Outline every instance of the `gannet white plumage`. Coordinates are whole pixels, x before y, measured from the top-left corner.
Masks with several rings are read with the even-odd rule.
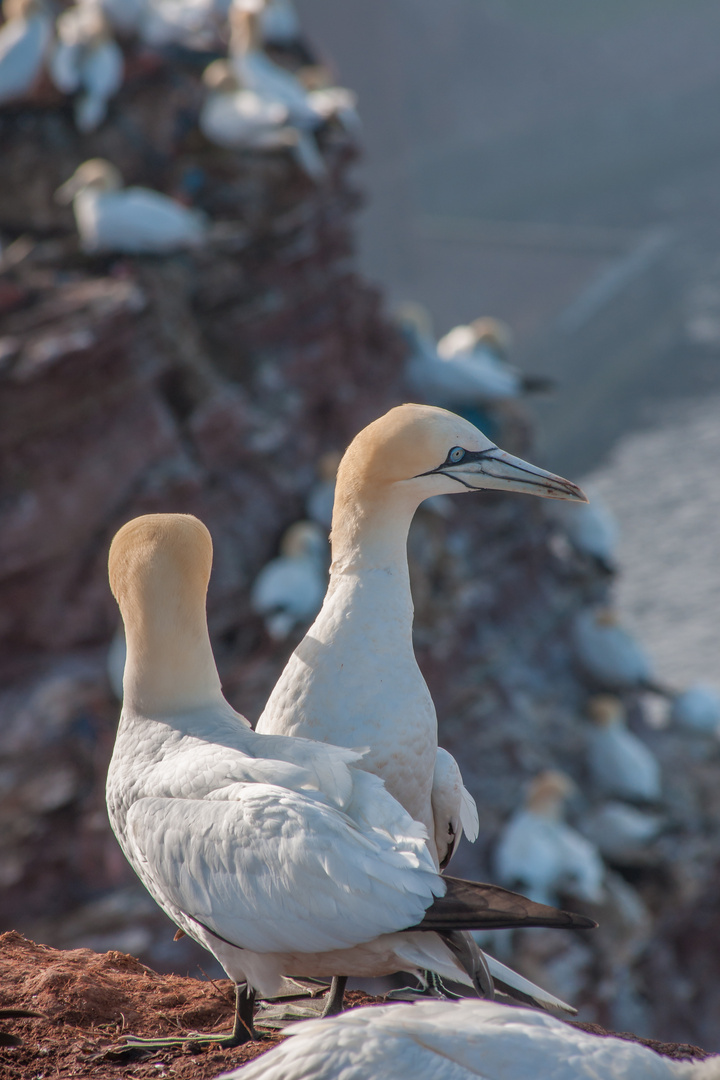
[[[191,515],[155,514],[129,521],[114,538],[109,555],[109,581],[122,613],[127,639],[123,708],[107,781],[107,805],[111,825],[129,862],[155,900],[179,927],[214,954],[236,984],[246,983],[267,995],[277,991],[282,975],[371,975],[428,968],[448,977],[473,984],[475,957],[463,966],[455,956],[454,931],[469,926],[545,925],[587,928],[592,921],[541,906],[499,888],[439,877],[424,842],[425,832],[389,794],[380,779],[357,767],[359,752],[298,739],[259,735],[224,699],[208,636],[205,601],[212,561],[212,543],[207,529]],[[243,1041],[252,1027],[251,1009],[239,1007],[233,1041]]]
[[[276,640],[284,640],[296,625],[310,623],[320,610],[327,586],[328,545],[326,536],[321,527],[312,521],[299,521],[288,527],[281,541],[280,555],[264,566],[253,583],[250,596],[252,609],[264,617],[266,627],[270,636]]]
[[[432,854],[436,855],[434,837],[448,831],[449,823],[434,820],[432,795],[438,749],[436,711],[416,661],[412,644],[413,610],[406,549],[409,526],[419,504],[433,495],[496,488],[583,501],[582,491],[573,484],[503,452],[466,420],[436,407],[409,404],[395,408],[363,430],[347,449],[338,471],[332,530],[332,561],[329,587],[321,612],[287,664],[258,723],[258,732],[301,735],[345,746],[370,746],[362,765],[385,779],[389,791],[428,829]],[[472,837],[477,833],[465,799],[453,816]]]
[[[203,81],[209,90],[201,109],[199,119],[200,128],[209,140],[220,146],[232,149],[270,149],[292,144],[292,129],[288,128],[289,113],[287,108],[282,102],[263,99],[253,91],[242,88],[229,62],[225,60],[216,60],[208,66],[203,74]]]
[[[285,1030],[288,1037],[278,1046],[244,1066],[221,1075],[220,1080],[409,1080],[569,1080],[720,1080],[720,1055],[700,1061],[672,1060],[643,1045],[611,1036],[601,1037],[570,1026],[546,1014],[527,1009],[519,1010],[494,1002],[464,1000],[459,1002],[433,1001],[360,1008],[330,1019],[303,1021]]]
[[[21,98],[32,90],[41,73],[45,56],[52,34],[52,20],[42,0],[4,0],[2,8],[6,21],[0,28],[0,105]]]
[[[202,243],[206,232],[206,219],[200,212],[188,209],[169,197],[145,187],[122,188],[122,178],[118,169],[105,159],[90,159],[79,166],[71,178],[57,190],[56,199],[60,202],[72,202],[77,226],[83,249],[88,252],[165,253]]]
[[[616,568],[616,552],[619,535],[617,520],[610,510],[592,490],[588,488],[590,502],[583,505],[574,505],[559,503],[553,507],[552,515],[560,524],[571,545],[582,555],[590,556],[605,572],[614,572]]]
[[[595,844],[604,858],[621,865],[644,864],[647,860],[647,845],[657,838],[665,824],[661,816],[615,800],[609,800],[584,816],[580,824],[581,832]]]
[[[602,687],[614,690],[629,689],[653,685],[653,674],[651,662],[646,652],[633,636],[621,625],[617,613],[612,609],[601,605],[582,610],[573,622],[572,633],[574,649],[579,662],[591,678]]]
[[[712,687],[698,684],[676,695],[672,702],[671,713],[671,721],[686,729],[707,734],[720,734],[720,695],[717,690]]]
[[[56,21],[57,42],[50,59],[49,72],[55,84],[64,94],[80,93],[75,102],[75,118],[78,129],[82,132],[94,131],[106,116],[108,102],[122,86],[124,71],[123,52],[112,37],[110,25],[101,8],[93,4],[81,3],[65,10]]]
[[[441,361],[458,366],[466,366],[475,373],[477,380],[484,388],[484,400],[491,402],[517,397],[523,393],[550,389],[552,381],[543,377],[525,375],[509,364],[507,360],[513,336],[508,327],[497,319],[482,316],[469,324],[456,326],[437,342],[437,354]]]
[[[544,903],[561,893],[596,904],[602,900],[605,868],[596,846],[563,821],[563,804],[575,787],[564,773],[548,770],[538,775],[530,785],[524,807],[516,811],[502,830],[495,854],[495,866],[498,878],[505,884],[520,887],[534,899]]]
[[[588,710],[592,723],[588,736],[588,764],[592,778],[599,791],[606,795],[638,802],[659,802],[662,794],[661,771],[657,759],[649,748],[626,726],[624,706],[619,699],[609,695],[600,695],[590,700]]]

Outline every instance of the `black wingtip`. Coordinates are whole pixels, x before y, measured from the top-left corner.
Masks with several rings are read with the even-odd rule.
[[[524,927],[541,927],[578,930],[589,930],[597,927],[597,923],[590,917],[536,902],[522,895],[493,884],[467,881],[445,875],[443,879],[446,885],[446,895],[436,899],[417,928],[426,930],[475,929],[508,929]]]

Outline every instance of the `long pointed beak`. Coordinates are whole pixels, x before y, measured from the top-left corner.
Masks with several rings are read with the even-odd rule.
[[[535,466],[496,447],[484,451],[470,452],[456,465],[447,464],[434,471],[441,472],[469,489],[496,489],[522,492],[542,497],[587,503],[588,499],[580,487],[565,479]]]

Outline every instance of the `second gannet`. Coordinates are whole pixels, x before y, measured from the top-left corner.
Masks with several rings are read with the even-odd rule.
[[[286,666],[256,727],[259,732],[304,736],[346,746],[370,746],[361,766],[382,776],[391,792],[428,831],[430,847],[439,864],[447,855],[447,844],[439,852],[433,838],[449,834],[450,822],[435,821],[433,806],[438,753],[437,720],[434,705],[415,659],[412,642],[413,610],[406,549],[409,526],[419,504],[434,495],[497,489],[582,501],[585,497],[576,485],[503,452],[467,421],[444,410],[428,406],[409,404],[397,407],[361,431],[348,448],[338,470],[332,529],[332,560],[330,582],[322,610]],[[455,818],[474,836],[475,822],[465,810],[467,803],[456,805]],[[442,802],[446,809],[452,800],[450,793]]]
[[[491,1002],[467,1001],[428,1001],[405,1005],[367,1006],[330,1019],[304,1021],[285,1030],[287,1037],[280,1045],[246,1065],[220,1076],[218,1080],[406,1080],[615,1080],[720,1080],[720,1055],[700,1061],[672,1060],[641,1044],[621,1038],[591,1034],[545,1014]]]
[[[485,401],[497,401],[516,397],[524,393],[544,391],[552,388],[552,380],[539,376],[527,376],[508,364],[508,358],[512,339],[510,328],[495,318],[483,317],[474,320],[470,324],[456,326],[437,342],[437,353],[441,360],[451,364],[468,363],[484,385]]]
[[[41,74],[44,59],[52,34],[52,20],[42,0],[4,0],[2,8],[6,20],[0,28],[0,105],[21,98],[30,92]]]
[[[82,132],[94,131],[102,122],[105,117],[109,100],[118,92],[122,85],[124,72],[124,63],[122,50],[113,39],[109,22],[101,8],[89,3],[79,3],[63,12],[57,19],[56,28],[58,39],[50,60],[50,74],[58,89],[67,94],[79,93],[75,103],[75,118],[78,129]]]
[[[535,899],[544,903],[561,893],[592,903],[599,903],[603,897],[604,865],[596,847],[563,821],[563,803],[575,787],[564,773],[548,770],[538,775],[530,785],[525,807],[517,811],[503,829],[495,854],[497,876],[504,884],[522,888]]]
[[[154,899],[182,931],[211,951],[239,987],[235,1032],[223,1045],[235,1045],[252,1036],[252,992],[277,993],[282,975],[367,976],[426,969],[492,992],[492,983],[480,951],[467,952],[462,929],[533,925],[588,929],[593,921],[540,905],[498,887],[439,877],[425,844],[425,829],[411,819],[378,778],[356,767],[362,753],[299,739],[260,735],[224,699],[208,636],[205,601],[212,563],[212,542],[206,526],[190,515],[152,514],[130,521],[114,536],[109,555],[109,581],[122,613],[127,642],[122,713],[106,782],[109,820],[124,854]]]
[[[621,625],[617,614],[613,609],[602,606],[594,606],[581,611],[575,619],[572,628],[572,637],[575,654],[582,667],[595,683],[609,690],[623,690],[654,686],[652,666],[649,657],[643,648],[627,630]]]
[[[310,521],[296,522],[287,529],[281,541],[279,556],[265,565],[253,583],[250,596],[252,609],[263,616],[268,633],[275,640],[284,640],[296,626],[310,623],[320,610],[327,585],[328,544],[325,533],[317,523]]]
[[[144,187],[123,188],[120,171],[108,161],[99,158],[89,160],[80,165],[70,179],[57,190],[55,199],[62,203],[72,202],[81,243],[85,252],[165,253],[197,245],[203,241],[206,231],[204,214],[187,208],[165,195]]]
[[[588,737],[588,765],[595,784],[602,794],[637,802],[659,802],[662,794],[660,765],[652,752],[626,725],[624,706],[619,699],[609,695],[600,695],[590,700],[588,709],[592,724]]]

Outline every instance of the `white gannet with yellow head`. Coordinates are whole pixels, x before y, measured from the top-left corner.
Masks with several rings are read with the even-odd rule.
[[[205,237],[208,225],[203,213],[186,207],[160,192],[138,186],[123,188],[122,174],[114,165],[105,159],[95,158],[83,162],[75,172],[54,194],[58,203],[72,203],[82,247],[87,252],[157,253],[161,254],[201,244]]]
[[[463,930],[539,925],[588,929],[593,921],[534,903],[499,887],[439,877],[425,842],[425,831],[388,792],[380,779],[357,767],[362,753],[306,740],[256,734],[224,699],[208,635],[205,601],[212,563],[212,542],[205,525],[190,515],[152,514],[127,522],[114,538],[109,555],[109,581],[122,613],[127,643],[122,712],[107,781],[107,806],[111,825],[127,858],[149,892],[178,927],[209,950],[239,987],[236,1025],[227,1045],[245,1041],[252,1033],[252,990],[276,994],[283,976],[373,976],[426,969],[492,993],[493,984],[482,954],[469,948]]]
[[[426,499],[437,495],[496,489],[585,502],[579,487],[501,450],[469,422],[440,408],[414,404],[396,407],[361,431],[348,448],[339,466],[331,534],[332,554],[330,585],[320,614],[292,656],[271,695],[256,729],[261,732],[303,736],[350,747],[369,746],[361,766],[383,777],[389,790],[428,831],[430,848],[439,866],[449,861],[461,827],[474,839],[478,830],[477,815],[469,795],[444,791],[441,776],[449,776],[446,761],[438,762],[437,720],[434,705],[415,658],[412,642],[413,606],[408,573],[407,536],[416,509]],[[436,820],[433,806],[443,806],[443,818]]]

